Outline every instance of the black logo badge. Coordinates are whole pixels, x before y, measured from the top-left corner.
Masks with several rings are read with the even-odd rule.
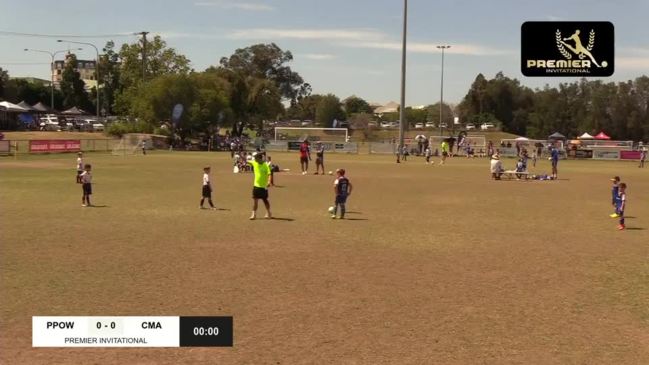
[[[614,25],[610,22],[526,22],[522,25],[521,40],[521,69],[524,76],[562,77],[594,77],[611,76],[614,72]]]

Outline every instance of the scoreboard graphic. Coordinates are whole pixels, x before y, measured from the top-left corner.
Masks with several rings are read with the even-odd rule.
[[[233,317],[218,317],[140,316],[114,316],[110,317],[92,316],[85,317],[79,316],[33,316],[32,321],[32,347],[233,347]]]

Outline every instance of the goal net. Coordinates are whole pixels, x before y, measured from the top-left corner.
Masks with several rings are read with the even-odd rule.
[[[349,141],[347,128],[318,128],[310,127],[306,128],[294,127],[275,127],[275,141],[301,141],[307,139],[311,141],[344,142],[342,143]]]
[[[144,142],[147,149],[152,148],[151,137],[147,134],[143,134],[131,133],[129,134],[124,134],[119,142],[113,147],[112,154],[117,156],[118,155],[131,155],[139,153],[142,153],[142,143]]]

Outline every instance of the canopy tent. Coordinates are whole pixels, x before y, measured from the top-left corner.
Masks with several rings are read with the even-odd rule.
[[[62,112],[61,114],[68,115],[90,115],[89,113],[75,106],[69,109]]]
[[[594,137],[595,139],[602,140],[610,140],[611,138],[602,131]]]
[[[0,110],[6,111],[9,112],[27,112],[30,111],[26,109],[16,104],[15,104],[5,101],[1,102],[0,103]]]
[[[585,133],[578,137],[578,139],[594,139],[594,137],[586,132],[587,133]]]
[[[556,132],[554,133],[548,137],[548,139],[553,140],[559,140],[557,139],[565,140],[566,138],[565,136],[558,132]]]
[[[521,142],[524,141],[529,141],[529,139],[525,137],[518,137],[514,140],[517,141]]]
[[[24,101],[22,101],[16,105],[22,107],[28,111],[30,112],[35,110],[31,105]]]
[[[52,113],[56,112],[41,102],[38,103],[32,106],[32,109],[39,113]]]

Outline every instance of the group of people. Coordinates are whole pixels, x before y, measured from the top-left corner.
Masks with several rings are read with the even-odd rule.
[[[559,148],[552,147],[550,151],[550,158],[552,170],[551,175],[537,175],[531,176],[535,179],[542,180],[556,180],[558,177],[558,164],[560,156]],[[504,168],[498,151],[491,156],[490,167],[490,172],[493,180],[500,180],[502,175],[507,171]],[[515,167],[514,174],[519,180],[527,173],[529,157],[526,150],[522,149],[519,153],[518,159]],[[536,166],[537,154],[534,150],[532,158],[534,166]]]

